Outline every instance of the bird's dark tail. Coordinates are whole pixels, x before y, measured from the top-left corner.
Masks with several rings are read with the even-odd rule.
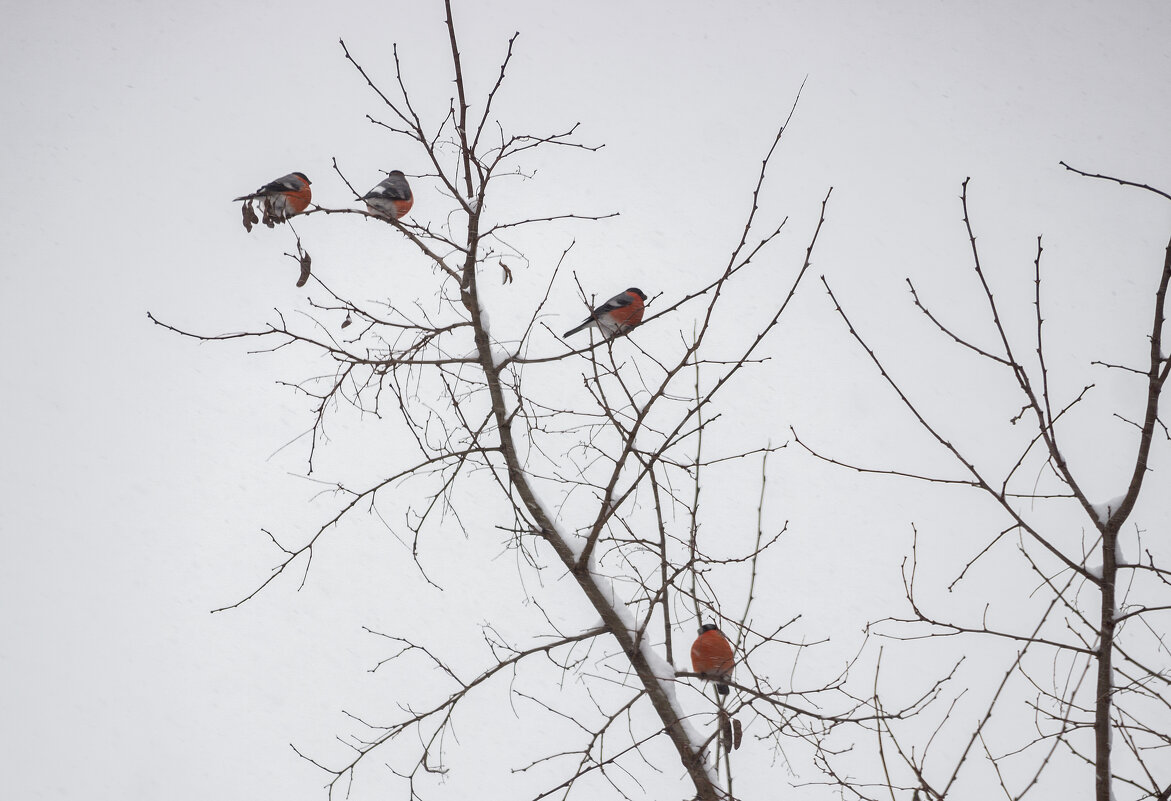
[[[727,684],[720,683],[716,685],[717,692],[721,695],[729,695],[730,689]]]
[[[590,326],[593,322],[592,319],[584,322],[580,325],[566,332],[562,336],[562,338],[566,338],[581,331]]]

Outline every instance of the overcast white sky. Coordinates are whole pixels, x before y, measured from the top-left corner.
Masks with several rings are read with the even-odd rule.
[[[363,119],[382,110],[340,53],[339,36],[373,74],[390,81],[394,41],[424,102],[443,109],[449,89],[441,3],[411,2],[3,2],[0,34],[2,327],[5,373],[0,497],[0,759],[8,798],[322,798],[320,776],[294,756],[287,743],[326,749],[346,725],[339,712],[385,693],[365,673],[382,654],[360,626],[408,627],[422,615],[403,598],[392,563],[403,556],[368,533],[323,555],[305,592],[285,581],[239,613],[208,615],[256,585],[274,558],[259,529],[309,530],[324,511],[303,479],[304,443],[278,450],[308,426],[307,404],[274,382],[302,378],[316,368],[291,356],[247,357],[240,346],[194,346],[148,324],[146,312],[210,333],[259,327],[276,307],[303,307],[284,231],[244,233],[231,198],[293,169],[309,174],[317,201],[340,206],[348,197],[330,162],[333,157],[358,184],[375,184],[379,168],[421,173],[427,166]],[[991,280],[1014,306],[1012,327],[1027,337],[1034,237],[1045,234],[1052,307],[1054,389],[1064,397],[1097,380],[1072,451],[1102,501],[1123,491],[1118,469],[1133,444],[1109,411],[1134,403],[1133,385],[1089,368],[1088,360],[1137,361],[1171,210],[1148,195],[1069,175],[1058,161],[1171,189],[1171,6],[1163,2],[978,3],[794,2],[532,2],[456,2],[457,22],[474,89],[493,79],[508,35],[522,32],[499,112],[520,130],[560,130],[580,120],[582,139],[606,148],[543,161],[516,201],[553,212],[621,212],[614,221],[551,231],[517,281],[539,286],[547,258],[576,236],[571,268],[601,297],[632,284],[671,297],[712,274],[737,240],[758,164],[802,81],[807,85],[761,207],[795,228],[775,258],[791,267],[804,246],[826,190],[835,188],[815,265],[932,411],[1000,424],[1020,407],[947,349],[928,350],[902,280],[907,275],[964,330],[988,333],[968,265],[957,194],[965,177]],[[847,338],[819,284],[810,281],[770,353],[773,359],[729,407],[728,442],[785,441],[790,424],[842,458],[909,468],[946,465],[922,440]],[[946,536],[949,503],[813,465],[792,448],[776,459],[775,518],[791,521],[801,573],[775,579],[783,601],[856,631],[869,604],[898,600],[898,567],[912,525]],[[393,273],[396,292],[429,291],[395,272],[389,232],[315,216],[301,232],[344,253],[375,295]],[[486,600],[456,583],[444,595],[415,600],[444,616],[477,615]],[[581,317],[571,281],[556,289],[553,328]],[[439,193],[417,182],[416,218],[443,220]],[[996,447],[959,421],[947,433],[994,458]],[[1154,473],[1150,492],[1166,494],[1165,472]],[[746,316],[762,301],[745,292]],[[497,742],[505,768],[517,761]]]

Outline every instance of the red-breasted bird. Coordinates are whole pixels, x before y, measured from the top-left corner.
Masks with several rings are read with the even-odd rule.
[[[641,290],[633,287],[620,294],[613,297],[592,311],[591,315],[578,326],[566,332],[563,337],[567,337],[592,326],[597,326],[607,339],[625,335],[642,322],[644,311],[644,303],[647,297]]]
[[[699,635],[691,647],[691,658],[694,672],[702,674],[707,678],[717,681],[716,687],[719,694],[729,695],[729,686],[718,680],[730,678],[735,662],[732,646],[715,624],[705,624],[699,630]]]
[[[260,200],[265,224],[270,227],[304,211],[311,202],[312,196],[309,179],[302,172],[293,172],[264,185],[253,193],[235,198],[233,202],[245,201],[245,227],[251,230],[248,221],[252,200]],[[255,216],[251,214],[252,222],[256,222]]]
[[[387,178],[382,181],[365,195],[361,199],[365,201],[370,212],[396,221],[409,212],[413,205],[413,194],[403,172],[398,169],[390,172]]]

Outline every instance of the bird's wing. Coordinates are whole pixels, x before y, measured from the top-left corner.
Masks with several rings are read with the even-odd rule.
[[[304,184],[302,180],[294,174],[290,173],[265,185],[258,190],[256,194],[261,194],[291,191],[297,191],[304,188]]]
[[[411,196],[409,185],[404,178],[397,176],[391,176],[381,182],[368,193],[363,199],[372,197],[383,198],[390,200],[409,200]]]
[[[285,192],[294,192],[308,188],[296,174],[291,173],[264,185],[252,193],[235,198],[234,201],[257,199],[270,195]]]
[[[611,298],[594,310],[594,315],[606,313],[632,304],[633,299],[629,293],[624,292]]]

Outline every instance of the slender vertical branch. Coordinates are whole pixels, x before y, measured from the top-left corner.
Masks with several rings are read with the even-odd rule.
[[[663,502],[655,469],[648,470],[648,476],[651,485],[658,528],[660,557],[659,562],[660,581],[659,600],[663,620],[665,653],[668,664],[674,666],[671,606],[670,602],[671,594],[670,557],[669,559],[667,532],[663,514]]]
[[[694,365],[695,378],[694,383],[694,393],[696,408],[696,418],[699,431],[696,437],[692,500],[690,508],[689,547],[689,556],[691,596],[697,627],[703,622],[697,582],[697,573],[695,567],[699,530],[698,514],[701,491],[700,468],[703,452],[703,408],[700,380],[701,372],[699,362],[697,359]],[[693,342],[697,336],[693,331]]]
[[[451,7],[451,0],[445,0],[446,22],[454,67],[459,106],[456,128],[459,139],[467,197],[470,202],[475,196],[471,174],[473,154],[467,134],[467,105],[462,67]]]
[[[1094,712],[1095,766],[1095,801],[1112,801],[1112,770],[1111,766],[1112,722],[1111,717],[1114,675],[1113,660],[1115,644],[1115,599],[1117,572],[1116,555],[1116,543],[1117,533],[1107,526],[1102,535],[1102,555],[1103,559],[1102,580],[1100,585],[1101,599],[1098,648],[1096,652],[1097,672]]]
[[[1041,304],[1041,284],[1040,263],[1043,250],[1042,243],[1042,238],[1039,234],[1037,238],[1037,253],[1034,261],[1035,271],[1034,283],[1035,287],[1035,301],[1037,345],[1036,350],[1042,382],[1042,391],[1045,413],[1044,417],[1046,426],[1051,429],[1054,423],[1050,402],[1048,372],[1045,361],[1042,334],[1043,318]]]
[[[1147,372],[1147,394],[1144,416],[1134,466],[1125,496],[1117,509],[1111,510],[1108,520],[1102,521],[1104,525],[1118,531],[1129,516],[1137,500],[1148,471],[1148,463],[1155,430],[1158,422],[1161,394],[1171,370],[1171,360],[1163,356],[1163,331],[1166,319],[1166,304],[1169,284],[1171,280],[1171,240],[1165,250],[1165,256],[1154,304],[1153,320],[1149,337],[1149,368]]]
[[[763,532],[763,509],[766,497],[767,477],[767,463],[771,450],[771,442],[770,447],[765,449],[762,455],[761,468],[761,482],[757,513],[757,529],[755,542],[750,563],[749,583],[743,612],[740,619],[741,638],[745,630],[754,600],[756,583],[758,572],[758,561],[762,552]]]

